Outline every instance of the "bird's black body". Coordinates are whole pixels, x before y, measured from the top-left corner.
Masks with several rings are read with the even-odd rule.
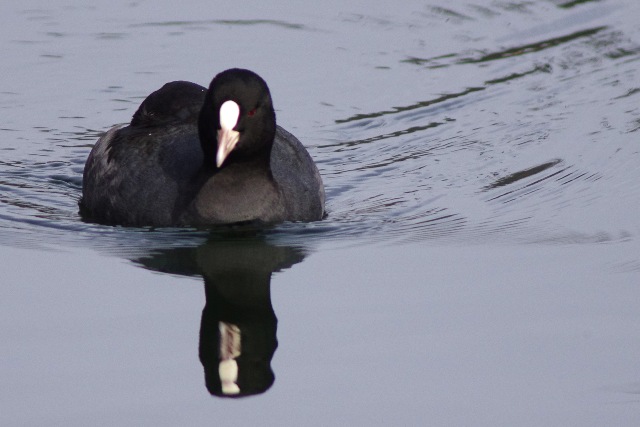
[[[324,213],[324,188],[317,168],[303,145],[292,135],[276,125],[270,94],[265,82],[256,74],[246,70],[232,69],[219,74],[213,80],[209,89],[187,82],[171,82],[147,97],[136,112],[128,126],[115,126],[97,141],[86,162],[83,179],[83,195],[80,205],[82,214],[86,219],[103,223],[136,226],[200,226],[248,222],[271,223],[286,221],[311,221],[321,219]],[[233,100],[239,107],[238,120],[232,132],[240,134],[237,143],[219,167],[216,162],[220,124],[219,113],[222,103]]]

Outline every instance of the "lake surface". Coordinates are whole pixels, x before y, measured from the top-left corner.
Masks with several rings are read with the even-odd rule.
[[[3,264],[0,291],[0,425],[546,425],[637,425],[640,421],[640,166],[640,25],[640,2],[633,0],[439,1],[317,3],[251,1],[216,7],[209,2],[127,1],[30,1],[0,4],[0,256]],[[206,86],[216,73],[232,66],[253,69],[269,83],[280,125],[298,136],[316,160],[326,185],[328,218],[313,224],[285,224],[266,230],[191,230],[108,227],[83,222],[77,214],[85,159],[97,138],[112,125],[127,122],[144,97],[170,80],[189,80]]]

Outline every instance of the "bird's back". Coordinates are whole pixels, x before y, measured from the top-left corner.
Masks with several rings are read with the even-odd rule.
[[[203,161],[197,130],[198,113],[202,105],[206,88],[187,82],[171,82],[148,96],[135,113],[129,126],[115,126],[100,138],[92,150],[85,166],[83,181],[83,197],[81,201],[81,210],[85,217],[102,223],[129,225],[173,225],[189,191],[190,183]]]

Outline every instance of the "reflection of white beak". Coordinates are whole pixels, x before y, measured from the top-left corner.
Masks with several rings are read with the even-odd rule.
[[[230,395],[239,394],[241,390],[237,384],[239,368],[236,360],[241,354],[241,330],[237,325],[220,321],[218,325],[220,334],[219,352],[220,358],[218,369],[223,394]]]
[[[219,375],[221,382],[222,392],[226,395],[230,395],[239,394],[241,390],[240,389],[237,383],[238,373],[238,365],[236,360],[230,359],[219,361]]]
[[[232,129],[236,126],[239,117],[240,111],[238,104],[230,100],[225,102],[221,105],[219,113],[220,120],[220,128],[217,133],[218,150],[216,156],[216,164],[219,169],[224,161],[232,150],[233,150],[239,139],[239,132]]]

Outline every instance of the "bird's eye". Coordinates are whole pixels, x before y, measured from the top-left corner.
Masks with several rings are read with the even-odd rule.
[[[254,109],[253,109],[249,111],[248,111],[247,115],[250,117],[253,117],[255,115],[256,111],[255,107]]]

